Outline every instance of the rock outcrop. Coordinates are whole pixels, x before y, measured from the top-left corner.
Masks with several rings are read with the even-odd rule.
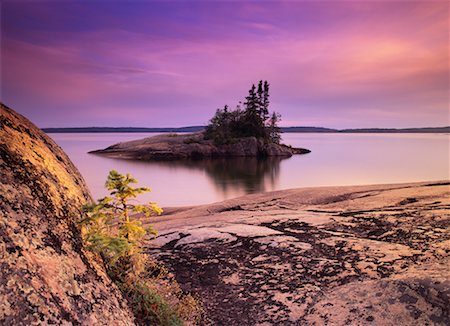
[[[310,152],[309,150],[300,148],[293,148],[285,145],[275,144],[267,144],[253,137],[243,138],[235,143],[216,146],[209,140],[204,140],[202,132],[194,134],[171,134],[159,135],[138,140],[120,143],[116,144],[104,149],[91,151],[90,153],[106,155],[110,157],[118,158],[142,160],[169,160],[192,159],[198,159],[238,157],[289,157],[295,154],[305,154]]]
[[[296,189],[247,196],[215,204],[186,209],[166,210],[168,216],[161,217],[154,224],[160,235],[149,245],[149,251],[169,266],[184,289],[195,292],[203,299],[207,317],[204,325],[395,325],[450,325],[450,184],[446,182],[397,185]]]
[[[75,222],[79,217],[81,205],[91,200],[89,192],[80,174],[62,150],[46,135],[25,118],[1,104],[0,114],[0,324],[4,325],[27,324],[39,324],[130,325],[134,324],[134,319],[120,293],[107,277],[103,268],[93,256],[83,250],[79,230]]]

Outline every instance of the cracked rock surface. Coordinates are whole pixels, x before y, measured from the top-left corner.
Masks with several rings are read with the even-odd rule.
[[[68,325],[133,325],[134,320],[119,291],[108,279],[104,270],[88,252],[84,252],[81,246],[80,234],[74,219],[78,219],[81,205],[91,200],[89,192],[80,174],[62,150],[46,135],[26,119],[2,104],[0,110],[0,325],[45,325],[49,324]]]
[[[247,196],[215,204],[183,209],[167,210],[167,215],[157,218],[155,225],[160,235],[149,244],[148,251],[166,263],[185,290],[192,291],[202,299],[206,312],[204,324],[209,325],[450,325],[450,291],[450,187],[448,182],[391,185],[311,188],[287,190]]]

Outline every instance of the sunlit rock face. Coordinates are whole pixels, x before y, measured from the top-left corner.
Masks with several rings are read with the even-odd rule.
[[[81,176],[67,156],[51,139],[25,118],[2,104],[0,110],[0,320],[0,324],[92,324],[109,325],[113,324],[128,325],[133,324],[133,318],[118,290],[109,281],[104,270],[95,259],[82,249],[79,230],[75,222],[79,217],[81,205],[92,200],[89,192]]]

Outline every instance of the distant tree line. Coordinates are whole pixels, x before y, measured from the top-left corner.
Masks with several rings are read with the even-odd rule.
[[[225,105],[223,109],[218,109],[206,128],[205,133],[205,139],[209,139],[213,140],[215,144],[227,144],[235,142],[240,138],[251,137],[255,137],[263,140],[267,143],[280,143],[280,129],[277,125],[281,118],[280,114],[274,112],[270,115],[269,108],[269,82],[260,80],[257,87],[253,84],[244,103],[244,108],[239,105],[233,110],[229,109],[228,105]]]

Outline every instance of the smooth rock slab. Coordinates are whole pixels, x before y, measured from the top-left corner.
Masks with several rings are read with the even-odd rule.
[[[272,235],[281,234],[281,232],[266,227],[254,225],[240,224],[231,224],[226,226],[217,228],[219,231],[232,234],[241,237],[259,237]]]
[[[185,289],[196,292],[202,298],[206,313],[203,325],[384,325],[450,325],[450,295],[449,255],[450,241],[450,189],[448,181],[411,184],[297,189],[245,196],[220,203],[179,210],[169,216],[157,219],[156,228],[166,232],[175,232],[180,235],[180,240],[153,247],[152,252],[165,261]],[[201,236],[195,235],[189,239],[190,231],[201,228]],[[235,238],[220,239],[225,234]],[[179,242],[187,237],[189,244]]]
[[[213,240],[219,241],[228,242],[236,240],[236,238],[230,234],[222,231],[221,229],[217,230],[210,228],[199,228],[195,229],[190,229],[185,231],[189,234],[182,238],[175,244],[175,248],[185,245],[199,243],[204,242],[207,240],[215,239]]]

